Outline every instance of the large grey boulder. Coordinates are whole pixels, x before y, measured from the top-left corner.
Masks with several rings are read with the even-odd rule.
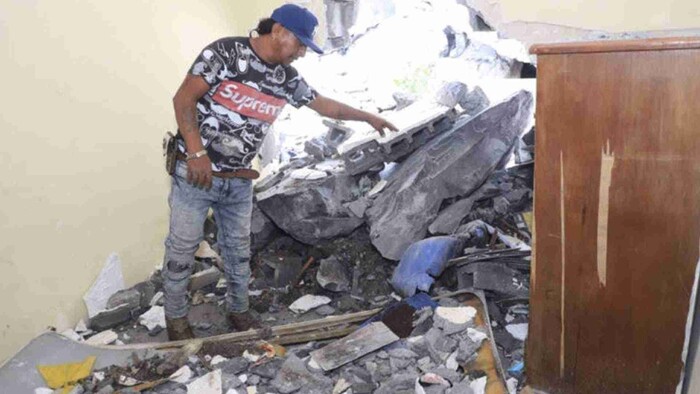
[[[460,118],[451,130],[441,134],[409,156],[389,178],[386,185],[367,212],[372,242],[385,258],[398,261],[406,249],[414,242],[424,238],[430,225],[436,217],[444,199],[470,194],[478,188],[499,165],[511,150],[515,140],[524,130],[532,116],[533,102],[532,94],[526,91],[520,91],[509,98],[469,119]]]
[[[300,179],[289,176],[268,190],[257,194],[258,206],[278,227],[294,238],[306,244],[315,244],[322,240],[350,234],[354,230],[363,224],[364,220],[354,215],[345,207],[346,203],[353,201],[359,197],[360,191],[356,180],[351,176],[342,173],[342,168],[335,172],[321,172],[320,176],[315,175],[305,179]]]

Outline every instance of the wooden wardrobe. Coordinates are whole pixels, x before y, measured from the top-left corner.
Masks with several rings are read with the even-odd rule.
[[[684,367],[682,356],[700,249],[700,38],[659,39],[536,45],[530,50],[538,56],[537,86],[534,223],[534,248],[531,279],[530,324],[526,350],[526,366],[529,385],[548,392],[578,394],[675,393]]]

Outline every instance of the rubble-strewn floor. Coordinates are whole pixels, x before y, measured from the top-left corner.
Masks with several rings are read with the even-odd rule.
[[[133,359],[129,365],[117,365],[95,372],[81,384],[89,392],[107,393],[117,389],[126,392],[140,384],[158,384],[143,391],[147,393],[246,393],[250,392],[265,393],[460,393],[479,392],[490,378],[505,384],[501,377],[498,362],[494,361],[490,376],[478,358],[479,353],[492,348],[491,334],[511,389],[523,386],[523,334],[527,321],[527,297],[513,297],[508,287],[497,290],[485,290],[489,319],[475,319],[476,312],[459,300],[470,299],[469,294],[440,299],[438,308],[409,309],[407,339],[392,338],[366,354],[360,353],[348,363],[324,372],[309,354],[337,340],[316,341],[287,346],[285,353],[261,351],[258,343],[208,344],[175,363],[168,361],[168,357],[154,357],[145,360]],[[389,283],[396,264],[385,259],[371,246],[366,228],[362,227],[350,235],[309,247],[282,234],[254,256],[251,286],[251,306],[266,324],[272,326],[379,308],[394,310],[401,302]],[[471,226],[471,235],[465,238],[466,255],[437,278],[433,294],[445,294],[463,287],[460,271],[471,265],[489,261],[494,264],[510,265],[526,276],[526,252],[514,251],[497,238],[497,233],[490,234],[486,225]],[[189,318],[198,337],[204,338],[229,332],[223,313],[223,288],[213,282],[194,292]],[[112,328],[124,344],[167,341],[165,331],[157,328],[150,331],[133,319]],[[313,257],[313,263],[304,271],[298,288],[293,283],[282,288],[275,288],[276,271],[273,267],[289,261],[307,261]],[[294,313],[288,306],[306,294],[329,297],[330,303],[303,313]],[[331,287],[319,272],[322,261],[337,260],[347,271]],[[153,275],[149,286],[138,285],[134,288],[160,291],[158,275]],[[402,324],[403,311],[385,321],[392,327]],[[211,259],[201,258],[197,266],[200,272],[209,270]],[[135,317],[148,308],[133,311]],[[166,378],[182,367],[176,377]],[[324,289],[320,283],[337,290]],[[498,259],[504,252],[510,256]],[[275,264],[265,263],[270,258]]]
[[[274,327],[247,338],[188,345],[166,357],[135,358],[127,365],[115,365],[92,373],[79,387],[87,392],[206,393],[427,393],[484,393],[486,383],[495,392],[514,392],[526,384],[524,349],[528,321],[530,226],[534,154],[533,81],[518,80],[521,76],[534,77],[535,70],[522,46],[476,24],[465,7],[447,0],[429,2],[411,1],[396,7],[395,13],[374,27],[365,27],[343,50],[301,61],[300,70],[312,75],[312,85],[339,99],[352,98],[371,112],[379,109],[401,127],[401,132],[380,137],[363,125],[326,123],[304,111],[282,116],[275,128],[288,132],[275,135],[263,156],[263,177],[255,184],[256,198],[253,213],[250,306],[266,327]],[[92,345],[166,343],[160,274],[157,270],[148,280],[112,295],[103,311],[64,335]],[[207,220],[191,286],[189,319],[198,338],[207,338],[229,333],[224,307],[225,284],[218,255],[216,223]],[[333,315],[309,330],[270,334],[284,324],[314,321]],[[373,323],[357,327],[377,311],[348,322],[325,323],[375,309],[382,310]],[[385,42],[396,42],[396,36],[422,52],[410,54]],[[373,56],[382,47],[388,60],[378,69]],[[430,298],[461,290],[463,294],[441,297],[438,307]],[[286,343],[286,348],[269,344],[276,341]]]

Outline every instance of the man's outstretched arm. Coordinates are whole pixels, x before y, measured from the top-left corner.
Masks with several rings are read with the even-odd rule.
[[[383,118],[377,115],[361,110],[355,108],[324,96],[318,94],[317,98],[308,105],[312,109],[321,115],[335,119],[342,120],[346,120],[363,121],[368,123],[384,137],[384,129],[388,129],[392,131],[399,131],[394,125]]]

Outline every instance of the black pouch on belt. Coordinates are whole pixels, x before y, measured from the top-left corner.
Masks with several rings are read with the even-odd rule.
[[[165,157],[165,163],[166,171],[169,175],[173,175],[175,172],[177,161],[177,154],[178,152],[177,141],[175,137],[172,133],[168,131],[165,135],[163,139],[163,153]]]

